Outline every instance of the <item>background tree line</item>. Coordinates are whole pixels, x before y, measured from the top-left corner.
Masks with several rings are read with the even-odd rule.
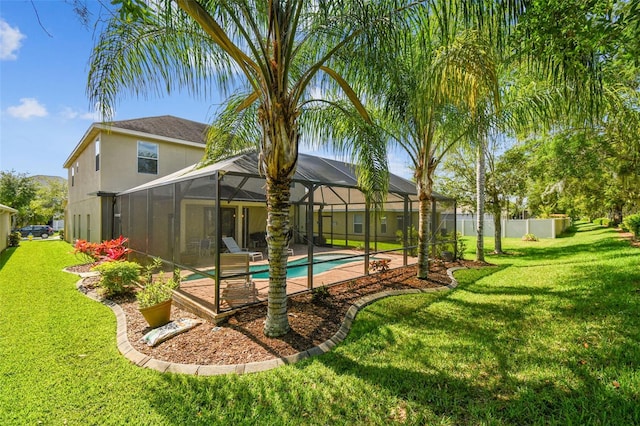
[[[499,216],[501,212],[508,217],[520,217],[525,210],[531,216],[546,217],[552,214],[566,214],[574,218],[608,217],[616,223],[640,208],[640,108],[638,54],[640,47],[637,1],[558,1],[546,0],[532,3],[545,8],[531,10],[520,22],[513,41],[519,43],[519,48],[543,59],[524,67],[521,61],[504,61],[500,79],[501,109],[491,117],[493,139],[484,155],[488,168],[485,189],[487,211]],[[437,182],[437,191],[458,198],[460,204],[475,212],[479,207],[475,198],[475,169],[477,159],[470,144],[460,144],[447,155]]]
[[[12,225],[17,228],[31,224],[51,224],[53,219],[62,219],[67,198],[67,184],[64,179],[44,176],[32,176],[12,171],[0,171],[0,203],[18,210],[15,221]]]

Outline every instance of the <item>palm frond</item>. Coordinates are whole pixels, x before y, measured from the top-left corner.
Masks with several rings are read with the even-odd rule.
[[[254,93],[240,93],[231,97],[224,103],[224,107],[218,112],[215,119],[209,129],[204,157],[201,163],[204,166],[241,154],[260,149],[261,131],[256,119],[256,111],[258,107],[255,102],[248,103],[247,99],[254,99]]]

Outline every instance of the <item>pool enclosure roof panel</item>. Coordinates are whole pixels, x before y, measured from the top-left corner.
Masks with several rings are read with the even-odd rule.
[[[298,159],[297,169],[293,179],[297,183],[312,183],[324,187],[315,202],[331,204],[341,204],[350,197],[353,197],[353,189],[357,190],[357,177],[355,165],[339,161],[301,153]],[[158,179],[117,194],[122,195],[165,185],[214,175],[218,171],[222,175],[251,177],[251,183],[243,182],[243,189],[253,193],[258,192],[264,194],[264,180],[258,172],[258,154],[254,151],[206,166],[198,168],[198,165],[193,165]],[[416,194],[415,183],[396,175],[389,173],[389,194],[406,195],[415,200]],[[439,200],[445,200],[446,198],[434,193],[434,197]],[[291,191],[293,195],[297,191]]]

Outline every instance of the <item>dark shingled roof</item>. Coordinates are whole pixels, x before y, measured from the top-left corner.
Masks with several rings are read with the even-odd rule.
[[[150,117],[119,121],[115,121],[110,123],[114,128],[118,128],[135,131],[191,142],[206,144],[206,134],[209,126],[205,124],[168,115],[162,116]]]

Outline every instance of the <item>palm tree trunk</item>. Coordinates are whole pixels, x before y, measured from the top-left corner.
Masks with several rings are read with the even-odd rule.
[[[477,206],[477,224],[476,228],[477,232],[476,259],[478,261],[484,261],[484,215],[485,193],[485,180],[486,176],[485,159],[485,144],[484,137],[481,136],[478,141],[477,156],[476,190]]]
[[[266,321],[264,327],[264,334],[269,337],[280,337],[290,331],[287,312],[286,274],[287,248],[290,236],[290,187],[297,166],[299,133],[296,119],[298,115],[295,108],[291,108],[289,100],[283,97],[271,107],[264,105],[259,108],[258,115],[263,130],[261,152],[260,168],[266,179],[267,217],[266,237],[269,262],[269,284]]]
[[[289,204],[291,179],[287,178],[282,181],[277,181],[267,178],[266,190],[267,194],[267,240],[269,264],[269,282],[267,316],[264,328],[264,335],[271,337],[277,337],[286,334],[290,329],[287,312],[286,269],[287,263],[286,248],[288,244],[290,229],[290,213]]]
[[[430,200],[425,196],[420,196],[419,203],[419,221],[418,244],[418,255],[417,278],[422,279],[428,279],[429,265],[428,251],[429,246],[430,234],[426,231],[428,231],[430,204]]]
[[[503,254],[501,242],[501,236],[502,230],[501,225],[501,213],[499,208],[493,210],[494,222],[494,247],[495,245],[494,254]],[[495,203],[499,200],[494,200]]]
[[[417,183],[416,188],[419,201],[419,218],[418,241],[418,255],[417,278],[422,279],[427,279],[429,270],[429,244],[431,237],[429,232],[430,214],[429,216],[433,187],[433,180],[431,174],[435,167],[417,168],[414,176]]]

